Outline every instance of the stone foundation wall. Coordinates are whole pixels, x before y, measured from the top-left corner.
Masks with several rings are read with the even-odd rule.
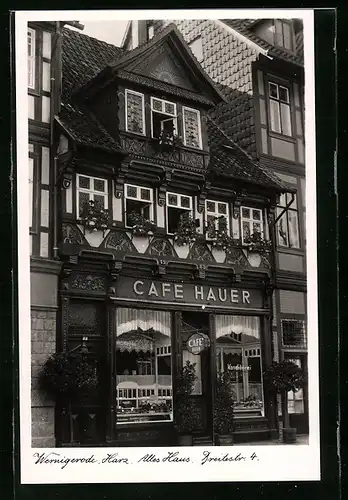
[[[32,447],[55,447],[54,410],[54,402],[50,400],[38,390],[38,378],[40,370],[49,356],[55,352],[56,348],[56,311],[31,309],[31,367],[32,371],[31,402],[32,434]]]

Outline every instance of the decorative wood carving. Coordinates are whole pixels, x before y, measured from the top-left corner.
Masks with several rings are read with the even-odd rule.
[[[164,260],[159,259],[157,263],[157,268],[156,273],[160,276],[164,276],[166,274],[166,270],[167,262]]]
[[[146,154],[146,142],[144,139],[143,141],[133,138],[125,137],[121,137],[121,144],[124,150],[130,153],[144,155]]]
[[[84,291],[90,291],[97,292],[105,290],[105,279],[101,277],[97,276],[88,275],[82,274],[77,274],[72,277],[71,284],[72,289],[78,289]]]
[[[69,326],[69,297],[65,296],[63,297],[62,298],[62,338],[61,336],[63,350],[67,350],[67,338]]]
[[[188,257],[189,259],[203,261],[214,261],[214,259],[211,252],[206,244],[201,242],[195,242],[190,251]]]
[[[203,213],[205,209],[205,201],[208,193],[211,188],[211,184],[210,182],[206,182],[202,188],[201,187],[200,193],[198,197],[198,205],[197,209],[199,213]]]
[[[196,276],[200,279],[205,279],[206,275],[206,266],[203,264],[199,264],[196,271]]]
[[[166,202],[166,195],[167,187],[171,180],[172,176],[171,172],[166,170],[164,178],[161,183],[161,184],[158,189],[158,205],[161,206],[165,206]]]
[[[150,243],[146,253],[153,255],[162,256],[171,256],[175,257],[177,256],[173,246],[169,241],[169,240],[162,238],[157,238],[155,237]]]
[[[64,173],[62,181],[62,186],[64,189],[68,189],[70,186],[72,182],[72,175]]]
[[[122,163],[120,168],[117,173],[115,179],[115,185],[114,190],[115,188],[115,193],[114,193],[116,198],[122,198],[124,193],[124,187],[125,177],[127,173],[129,168],[129,163],[127,162],[123,162],[125,163]]]
[[[157,159],[158,158],[172,162],[179,163],[180,161],[180,154],[179,150],[176,149],[172,149],[167,151],[162,150],[162,151],[155,148],[153,148],[152,156]]]
[[[115,232],[114,231],[109,233],[105,240],[104,244],[105,248],[110,248],[116,250],[116,251],[127,252],[127,253],[135,251],[135,248],[131,241],[126,232],[119,232],[121,231]]]
[[[64,223],[62,227],[62,235],[63,241],[64,243],[79,244],[81,245],[88,244],[78,227],[72,224],[68,224]]]
[[[233,207],[233,217],[234,219],[238,219],[240,216],[240,209],[242,202],[242,197],[238,197],[234,200]]]
[[[181,160],[182,164],[197,168],[203,168],[204,164],[204,162],[203,155],[198,153],[190,152],[186,151],[182,151],[181,154]]]

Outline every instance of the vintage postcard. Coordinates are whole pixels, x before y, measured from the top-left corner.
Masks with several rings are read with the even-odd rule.
[[[223,481],[299,481],[320,479],[317,295],[316,191],[313,10],[22,11],[15,14],[19,277],[20,431],[21,483],[80,483]]]

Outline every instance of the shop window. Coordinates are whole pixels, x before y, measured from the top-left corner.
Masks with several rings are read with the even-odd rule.
[[[298,213],[297,196],[289,193],[286,193],[281,195],[279,204],[277,208],[277,215],[283,214],[277,222],[278,245],[283,247],[294,248],[300,248],[299,229]],[[292,197],[294,197],[293,201],[291,203]]]
[[[162,99],[151,97],[151,136],[154,138],[160,138],[164,136],[169,139],[174,137],[177,133],[177,111],[176,104]]]
[[[77,174],[77,213],[79,218],[84,208],[90,201],[94,201],[94,207],[97,209],[108,209],[108,194],[107,181],[106,179],[98,178],[80,174]]]
[[[281,322],[282,339],[283,347],[288,348],[307,348],[307,342],[306,323],[304,320],[286,319],[282,319]]]
[[[205,205],[205,222],[207,229],[208,227],[207,237],[210,238],[214,237],[214,230],[225,230],[229,235],[229,216],[228,203],[224,202],[210,200],[206,200]],[[211,231],[209,234],[209,229]]]
[[[269,93],[269,104],[270,126],[271,131],[287,136],[292,136],[291,114],[290,99],[290,93],[289,88],[270,81],[268,89]]]
[[[199,111],[194,109],[183,106],[183,123],[184,141],[184,145],[193,148],[202,149],[202,141],[201,128],[200,115]]]
[[[256,317],[221,315],[216,315],[215,321],[216,329],[216,358],[217,374],[229,373],[231,377],[235,403],[235,412],[236,416],[255,415],[263,415],[264,409],[261,348],[260,339],[260,319]]]
[[[288,410],[289,414],[300,413],[304,413],[304,400],[303,389],[299,389],[299,390],[295,392],[293,391],[289,391],[288,394]],[[286,358],[287,360],[292,362],[301,368],[302,368],[301,358]]]
[[[199,37],[192,41],[189,45],[190,48],[193,53],[198,61],[198,62],[202,62],[203,60],[203,49],[202,38],[200,35]]]
[[[242,243],[247,245],[248,240],[252,235],[256,233],[260,233],[263,238],[263,221],[262,210],[243,206],[241,208],[241,225]]]
[[[35,75],[36,63],[35,52],[36,48],[35,31],[34,29],[28,28],[27,34],[28,56],[28,87],[31,89],[35,89]]]
[[[169,421],[173,420],[172,397],[172,369],[171,346],[171,314],[163,311],[143,310],[138,309],[118,308],[116,312],[116,372],[117,424],[162,421]]]
[[[138,92],[126,89],[125,93],[126,109],[126,131],[142,135],[145,135],[145,114],[144,95]]]
[[[189,213],[192,217],[193,212],[192,197],[190,196],[175,193],[167,192],[167,234],[173,234],[177,232],[181,218],[184,215]]]
[[[147,220],[152,221],[153,217],[153,189],[145,187],[127,184],[125,186],[125,204],[126,226],[131,227],[134,225],[132,221],[132,215],[139,215]]]

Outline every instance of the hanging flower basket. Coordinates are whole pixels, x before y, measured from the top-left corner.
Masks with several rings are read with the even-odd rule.
[[[132,226],[132,232],[134,236],[152,236],[157,229],[155,223],[147,219],[142,215],[135,212],[129,215],[129,221]]]
[[[200,224],[199,219],[193,219],[190,213],[185,213],[180,216],[180,221],[178,226],[178,230],[174,236],[174,243],[180,246],[186,246],[194,243],[199,235],[197,230]]]
[[[249,236],[244,239],[244,243],[247,247],[248,252],[252,252],[262,254],[266,254],[271,252],[272,246],[270,241],[264,239],[261,234],[260,232],[256,231]]]
[[[95,232],[99,230],[104,232],[107,230],[109,222],[109,215],[107,210],[96,207],[94,200],[90,200],[84,204],[80,215],[80,219],[85,229],[87,229],[91,232]]]

